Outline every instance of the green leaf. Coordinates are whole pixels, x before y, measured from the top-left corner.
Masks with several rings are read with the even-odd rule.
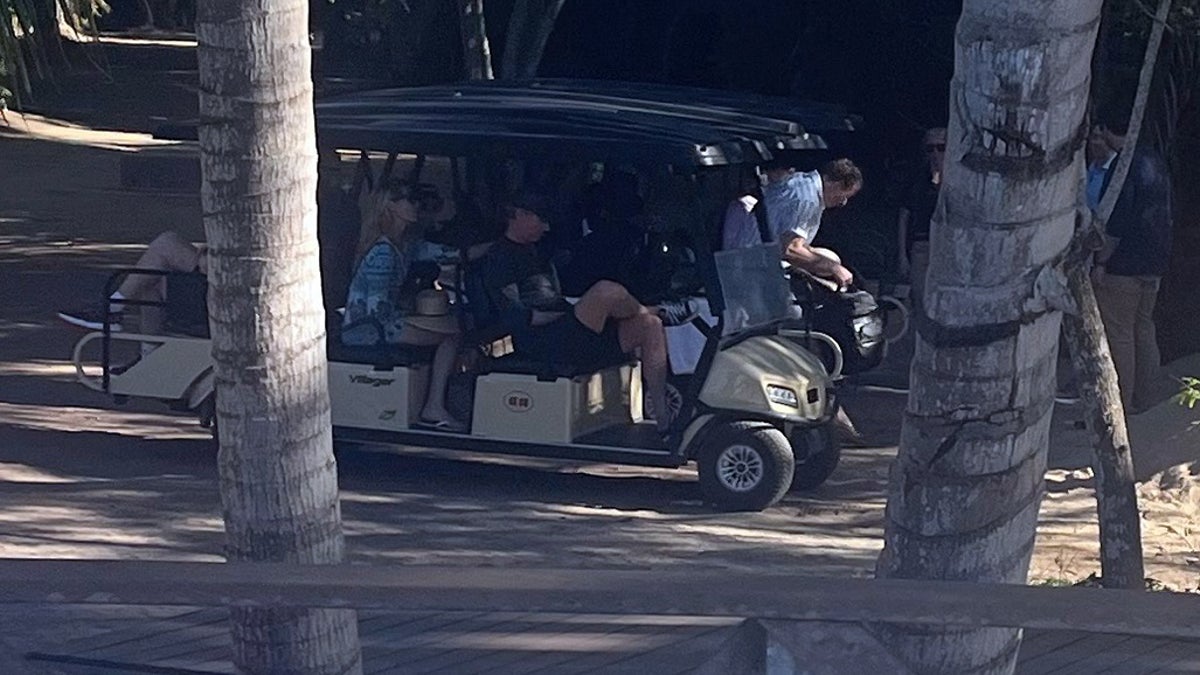
[[[1190,409],[1194,409],[1198,402],[1200,404],[1200,378],[1192,377],[1180,377],[1181,389],[1176,398],[1181,405],[1185,405]]]

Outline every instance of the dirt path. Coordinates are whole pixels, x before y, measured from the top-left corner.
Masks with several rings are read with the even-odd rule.
[[[213,447],[193,421],[142,403],[120,407],[74,383],[68,355],[76,334],[60,326],[53,316],[56,310],[96,297],[106,268],[134,262],[141,244],[168,227],[200,240],[199,204],[195,193],[122,190],[117,179],[121,157],[146,150],[146,137],[34,121],[18,135],[0,136],[0,515],[0,556],[220,559],[222,534]],[[349,547],[354,560],[436,563],[654,567],[680,564],[835,575],[869,575],[880,547],[886,473],[894,453],[904,395],[850,390],[844,403],[875,446],[850,450],[833,480],[811,495],[793,497],[762,514],[719,514],[699,503],[692,473],[623,468],[606,465],[476,457],[417,451],[405,455],[345,452],[339,463]],[[1032,573],[1034,579],[1076,580],[1098,570],[1094,503],[1084,433],[1073,428],[1075,410],[1061,405],[1056,412],[1047,485]],[[1195,504],[1189,491],[1147,489],[1145,539],[1149,575],[1178,588],[1197,587]],[[1163,468],[1188,452],[1191,429],[1180,412],[1162,408],[1132,423],[1140,443],[1172,448],[1152,454],[1137,446],[1139,469]],[[1171,438],[1147,441],[1146,427]]]

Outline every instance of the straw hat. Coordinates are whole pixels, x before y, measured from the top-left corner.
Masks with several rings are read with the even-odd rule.
[[[454,334],[459,332],[459,326],[457,320],[449,312],[449,295],[445,290],[425,289],[416,294],[414,311],[405,317],[405,322],[415,328],[431,332],[443,334]]]

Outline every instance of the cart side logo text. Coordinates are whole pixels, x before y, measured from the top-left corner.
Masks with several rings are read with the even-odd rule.
[[[367,375],[358,374],[356,375],[350,375],[350,383],[368,385],[374,387],[387,386],[391,385],[395,380],[394,378],[390,379],[372,377]]]
[[[504,404],[511,412],[523,413],[532,409],[533,405],[532,397],[528,393],[521,391],[512,391],[504,395]]]

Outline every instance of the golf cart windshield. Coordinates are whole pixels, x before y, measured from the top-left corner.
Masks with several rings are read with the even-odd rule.
[[[715,252],[714,259],[716,271],[720,284],[720,308],[724,322],[724,334],[729,335],[749,330],[789,318],[792,310],[791,293],[781,268],[778,245],[765,244],[760,246]],[[710,293],[710,306],[714,299]]]

